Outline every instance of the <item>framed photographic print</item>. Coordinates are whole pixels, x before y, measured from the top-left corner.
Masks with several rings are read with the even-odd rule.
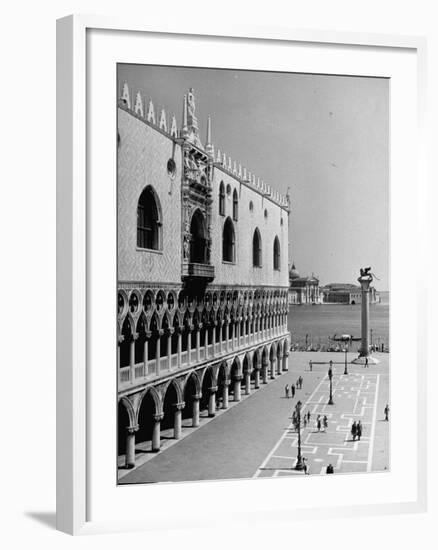
[[[414,283],[406,296],[406,264],[421,270],[424,264],[422,142],[424,42],[418,38],[332,34],[271,29],[154,29],[135,23],[75,16],[58,21],[58,357],[58,528],[71,533],[156,528],[168,525],[210,526],[215,513],[226,507],[228,516],[252,520],[421,510],[425,505],[424,435],[418,423],[425,405],[424,315],[425,288]],[[406,431],[414,444],[406,457]]]

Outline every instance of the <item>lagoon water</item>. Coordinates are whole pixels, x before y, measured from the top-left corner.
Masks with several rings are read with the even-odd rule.
[[[324,348],[333,343],[328,339],[334,335],[349,334],[359,338],[361,334],[361,305],[322,304],[320,305],[291,305],[289,309],[288,324],[291,335],[291,344],[300,344],[300,347],[316,346]],[[370,325],[372,341],[370,343],[379,345],[384,344],[385,348],[389,348],[389,292],[380,292],[381,303],[370,305]],[[356,351],[361,342],[353,342],[350,349]]]

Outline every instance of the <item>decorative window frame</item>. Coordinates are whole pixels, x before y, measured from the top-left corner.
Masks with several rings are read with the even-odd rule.
[[[90,304],[96,298],[89,292],[90,258],[87,252],[90,236],[88,224],[95,214],[89,198],[92,173],[87,156],[89,141],[87,130],[88,79],[87,66],[90,53],[90,32],[111,33],[111,39],[130,33],[165,40],[169,34],[176,53],[175,43],[193,40],[213,44],[218,40],[234,46],[234,56],[242,43],[261,50],[269,43],[271,54],[262,64],[266,69],[279,61],[272,49],[295,48],[297,55],[290,56],[290,71],[311,72],[308,59],[318,47],[326,54],[317,61],[327,66],[323,73],[336,74],[332,62],[340,48],[343,62],[356,66],[356,74],[364,74],[361,69],[364,53],[370,53],[378,61],[390,49],[394,59],[388,66],[387,76],[398,75],[393,81],[392,94],[407,94],[399,86],[404,77],[415,92],[415,123],[405,137],[413,140],[415,145],[407,158],[400,155],[393,157],[392,174],[402,174],[400,167],[410,163],[411,186],[408,201],[416,200],[419,208],[411,210],[415,221],[408,226],[417,246],[409,257],[415,263],[418,276],[415,293],[411,284],[410,304],[404,300],[397,280],[393,277],[395,318],[406,307],[414,311],[416,321],[411,350],[395,339],[392,344],[400,369],[409,361],[409,379],[416,378],[408,397],[414,404],[408,416],[400,409],[402,421],[410,423],[413,433],[409,456],[409,468],[404,464],[403,478],[392,497],[385,493],[388,476],[397,476],[397,470],[379,477],[379,490],[369,494],[373,473],[366,476],[336,476],[330,479],[310,476],[305,487],[311,504],[289,497],[301,488],[294,479],[246,481],[236,481],[233,501],[227,500],[228,517],[233,517],[233,510],[239,506],[235,521],[254,521],[297,520],[333,517],[419,512],[427,510],[426,429],[421,419],[427,418],[426,381],[427,355],[427,316],[426,261],[429,242],[427,232],[425,113],[426,42],[423,38],[396,35],[356,34],[331,31],[293,30],[283,27],[255,28],[233,24],[226,29],[209,24],[192,22],[182,27],[180,23],[165,22],[159,27],[142,22],[140,18],[130,20],[87,15],[66,17],[57,21],[57,529],[72,534],[85,534],[157,528],[215,527],[224,493],[229,497],[230,482],[214,482],[215,499],[211,499],[212,483],[189,484],[171,484],[135,488],[135,495],[149,489],[154,495],[145,501],[156,503],[152,508],[142,506],[143,516],[139,516],[133,504],[123,517],[100,510],[97,515],[89,513],[93,501],[114,494],[116,478],[105,487],[96,485],[91,468],[95,448],[91,449],[89,408],[94,398],[90,383],[96,365],[91,361]],[[165,496],[181,493],[181,486],[194,502],[209,501],[209,508],[192,515],[190,506],[162,514],[159,501]],[[390,238],[398,239],[403,230],[404,215],[399,217],[399,203],[404,199],[391,197],[393,231]],[[405,66],[396,68],[396,57],[406,55],[415,55],[415,77]],[[254,59],[246,53],[250,65],[261,69],[262,57]],[[341,492],[347,483],[351,497],[342,501]],[[123,489],[116,497],[124,500],[123,492],[133,497],[134,489]],[[324,501],[320,490],[321,484],[333,501]],[[115,459],[112,467],[102,463],[102,470],[115,469]],[[117,146],[117,135],[114,131],[114,156]],[[400,120],[392,118],[391,131]],[[399,389],[393,390],[394,401],[399,395]],[[413,109],[411,96],[406,108]],[[397,132],[390,131],[394,140],[398,139]],[[396,355],[399,344],[404,353]],[[114,297],[114,321],[116,317],[116,301]],[[407,324],[410,316],[401,314]]]

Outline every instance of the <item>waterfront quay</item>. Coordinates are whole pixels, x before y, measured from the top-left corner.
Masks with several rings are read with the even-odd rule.
[[[302,414],[311,412],[310,424],[301,429],[301,451],[306,460],[310,475],[324,475],[329,464],[333,466],[335,474],[384,471],[390,468],[389,445],[389,422],[385,421],[384,410],[389,398],[389,353],[375,354],[380,362],[367,368],[350,363],[358,354],[348,353],[348,375],[344,374],[344,354],[321,352],[292,352],[289,357],[289,371],[261,386],[258,391],[250,394],[213,418],[202,417],[198,428],[184,430],[185,436],[180,440],[163,438],[162,450],[158,453],[138,449],[135,470],[119,470],[119,482],[124,483],[141,483],[304,475],[303,471],[295,470],[298,447],[298,434],[292,424],[291,416],[299,400],[302,404]],[[296,390],[294,398],[286,398],[284,386],[295,384],[300,374],[303,378],[303,388]],[[350,433],[352,421],[362,422],[363,432],[360,440],[353,441]],[[328,368],[331,359],[333,363],[332,393],[334,404],[328,406],[329,394]],[[317,414],[327,416],[328,424],[326,431],[316,429]],[[310,372],[309,360],[314,364]]]

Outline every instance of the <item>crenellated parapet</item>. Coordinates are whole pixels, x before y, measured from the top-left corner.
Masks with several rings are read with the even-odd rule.
[[[139,90],[133,97],[126,81],[122,88],[119,102],[120,106],[173,140],[180,139],[202,151],[206,154],[213,166],[223,171],[283,208],[290,210],[291,204],[290,191],[285,195],[281,194],[235,159],[233,159],[218,148],[216,149],[212,141],[212,121],[210,115],[207,120],[207,130],[205,146],[201,142],[199,131],[198,120],[195,113],[195,95],[192,87],[183,98],[182,124],[179,130],[175,114],[169,115],[163,107],[157,110],[151,98],[148,102],[145,96]]]

